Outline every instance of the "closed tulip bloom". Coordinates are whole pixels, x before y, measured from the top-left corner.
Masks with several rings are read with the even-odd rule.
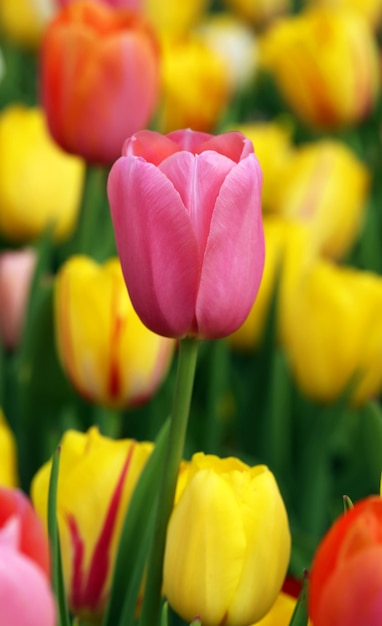
[[[66,6],[50,24],[46,32],[42,48],[41,77],[41,93],[50,131],[59,145],[69,152],[80,155],[91,163],[108,164],[119,156],[124,139],[147,125],[156,105],[159,87],[159,69],[158,48],[150,27],[142,17],[126,10],[117,10],[92,0],[80,0]]]
[[[318,547],[311,568],[309,592],[309,615],[314,626],[380,626],[382,618],[382,499],[377,496],[372,496],[358,502],[334,523]]]
[[[358,14],[351,11],[317,8],[278,21],[265,33],[262,43],[262,57],[264,66],[271,72],[288,105],[305,124],[322,129],[336,129],[356,124],[370,113],[375,103],[380,85],[378,50],[372,33],[366,24]]]
[[[158,0],[141,0],[141,8],[150,21],[154,26],[156,31],[162,36],[176,39],[181,38],[189,33],[192,28],[201,20],[208,7],[210,0],[182,0],[182,3],[177,0],[161,0],[159,3]]]
[[[0,485],[7,487],[16,487],[18,481],[17,476],[16,447],[15,438],[5,419],[2,409],[0,407],[0,457],[1,461],[0,466]]]
[[[194,336],[211,339],[228,335],[238,328],[247,317],[258,291],[264,264],[264,238],[261,214],[261,171],[250,141],[237,131],[215,136],[188,130],[180,130],[165,136],[149,131],[139,132],[125,143],[122,157],[113,165],[108,182],[108,192],[117,245],[127,287],[133,304],[142,321],[153,331],[165,336],[174,337]]]
[[[111,576],[122,526],[132,493],[141,472],[153,448],[152,443],[138,443],[132,440],[113,440],[102,436],[94,426],[86,433],[68,430],[62,438],[57,495],[57,516],[59,528],[65,588],[70,609],[76,615],[80,615],[84,620],[100,618],[105,610],[111,583]],[[38,471],[32,482],[31,492],[34,505],[39,516],[47,524],[47,503],[51,463],[50,461]]]
[[[371,28],[377,29],[382,20],[382,0],[310,0],[311,4],[313,5],[337,8],[351,9],[359,13],[362,18],[366,19]]]
[[[164,592],[171,606],[184,620],[190,621],[198,614],[204,626],[217,626],[222,623],[231,626],[247,626],[261,619],[272,607],[284,581],[290,553],[290,536],[286,511],[273,474],[264,466],[249,467],[235,458],[220,459],[214,456],[199,453],[194,455],[187,469],[188,474],[169,521],[164,564]]]
[[[20,340],[22,334],[30,287],[36,262],[36,255],[34,249],[29,249],[0,252],[0,339],[6,348],[11,349],[16,347]]]
[[[256,622],[256,626],[289,626],[296,604],[296,599],[289,595],[283,592],[280,592],[275,602],[270,610],[260,621]]]
[[[305,394],[316,401],[327,403],[334,402],[346,389],[352,380],[354,386],[351,397],[352,404],[358,405],[364,403],[380,391],[382,384],[382,322],[380,314],[382,303],[382,280],[380,276],[370,273],[343,267],[338,267],[324,261],[317,261],[294,288],[288,307],[284,309],[283,330],[283,340],[292,370],[300,387]]]
[[[227,105],[231,92],[226,63],[220,55],[209,47],[199,38],[190,37],[186,39],[163,42],[162,86],[162,98],[159,113],[158,125],[161,132],[168,133],[179,128],[192,128],[197,131],[210,132],[216,125]]]
[[[90,401],[113,407],[131,406],[143,402],[155,392],[167,373],[174,347],[174,341],[156,335],[145,327],[134,310],[125,286],[119,260],[115,258],[100,266],[90,258],[82,256],[74,256],[63,265],[57,277],[55,291],[55,321],[57,344],[63,367],[76,389]]]
[[[39,108],[31,108],[20,105],[10,105],[0,114],[0,232],[1,236],[15,242],[26,242],[36,238],[49,228],[53,228],[53,235],[56,240],[66,239],[72,232],[76,224],[83,188],[84,164],[80,159],[66,154],[53,141],[47,129],[43,113]]]
[[[37,564],[20,550],[20,520],[15,516],[8,519],[0,529],[0,591],[1,623],[5,626],[54,626],[56,622],[55,600],[47,577]]]
[[[310,229],[313,245],[325,256],[335,259],[342,258],[352,247],[360,233],[366,208],[371,179],[368,169],[343,142],[325,139],[300,146],[285,163],[279,174],[279,184],[275,185],[270,203],[274,212],[288,218],[305,222]]]

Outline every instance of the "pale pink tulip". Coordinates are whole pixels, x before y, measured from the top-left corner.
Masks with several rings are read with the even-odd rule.
[[[17,346],[22,332],[30,285],[34,270],[36,261],[36,255],[33,249],[24,249],[24,250],[4,252],[0,254],[0,339],[7,348],[11,349]]]
[[[0,530],[0,621],[2,626],[55,626],[55,601],[46,576],[42,570],[35,562],[20,551],[20,519],[14,516],[9,518],[5,525]]]
[[[232,132],[216,136],[189,130],[176,131],[166,136],[150,131],[138,132],[125,142],[121,156],[113,166],[108,181],[108,192],[117,245],[127,287],[134,307],[144,323],[156,333],[171,337],[196,336],[207,339],[225,336],[237,329],[247,317],[258,291],[264,264],[264,239],[261,215],[261,170],[250,141],[240,133]]]

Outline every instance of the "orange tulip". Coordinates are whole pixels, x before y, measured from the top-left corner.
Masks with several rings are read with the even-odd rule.
[[[65,7],[49,25],[43,42],[41,72],[42,99],[51,133],[57,142],[67,151],[83,156],[88,162],[105,164],[110,163],[120,155],[123,143],[126,138],[147,125],[155,107],[159,89],[159,50],[150,27],[143,18],[126,10],[119,10],[88,0],[80,0]]]
[[[372,496],[359,502],[336,521],[319,546],[313,561],[310,580],[309,599],[309,614],[314,626],[380,626],[382,618],[382,500],[379,496]]]

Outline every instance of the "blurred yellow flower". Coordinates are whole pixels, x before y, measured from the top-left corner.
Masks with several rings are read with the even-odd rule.
[[[107,602],[114,562],[122,525],[134,487],[153,447],[153,443],[140,443],[127,439],[117,441],[102,436],[94,426],[86,433],[68,430],[62,438],[57,495],[57,516],[59,528],[65,586],[70,609],[85,619],[101,617]],[[47,507],[51,460],[37,472],[32,482],[31,493],[34,506],[40,518],[47,526]]]
[[[269,199],[272,211],[285,217],[303,221],[309,226],[315,246],[322,253],[331,258],[341,258],[348,252],[359,234],[363,221],[370,184],[370,175],[366,167],[346,145],[338,141],[325,139],[298,147],[279,173],[278,185],[274,185],[273,192]]]
[[[68,237],[75,226],[81,200],[84,172],[84,162],[76,157],[67,155],[52,140],[47,129],[42,110],[21,105],[11,105],[0,114],[0,235],[10,240],[19,242],[33,240],[51,225],[54,229],[54,236],[58,241]]]
[[[224,0],[225,4],[231,9],[236,12],[255,26],[259,27],[263,26],[275,18],[290,11],[292,7],[292,1],[290,0]]]
[[[234,93],[244,88],[254,80],[258,65],[258,50],[256,37],[252,29],[244,22],[235,18],[232,14],[220,12],[212,14],[199,25],[196,31],[197,35],[204,41],[206,45],[214,51],[223,59],[225,63],[230,85],[230,91]]]
[[[230,91],[230,83],[225,61],[221,57],[198,38],[194,37],[178,41],[167,40],[163,45],[162,73],[163,87],[162,101],[160,106],[158,124],[161,132],[167,133],[180,128],[191,128],[195,130],[207,132],[211,131],[218,122],[228,102]]]
[[[376,29],[381,23],[382,19],[382,0],[308,0],[312,6],[322,6],[336,8],[350,9],[358,12],[368,23],[371,27]]]
[[[185,36],[202,18],[210,4],[210,0],[182,0],[180,3],[179,0],[142,0],[142,10],[148,17],[160,35],[176,38]]]
[[[0,31],[16,44],[29,48],[33,48],[37,47],[41,40],[46,25],[53,15],[56,8],[54,0],[0,0]]]
[[[317,401],[328,403],[335,401],[345,390],[351,381],[355,379],[355,385],[351,395],[352,404],[359,405],[367,401],[382,389],[382,319],[380,313],[382,309],[382,278],[369,272],[336,266],[327,261],[317,260],[305,273],[283,313],[283,342],[294,376],[303,393]]]
[[[293,296],[293,292],[296,284],[315,255],[310,242],[309,232],[303,224],[294,223],[274,216],[266,216],[263,220],[264,228],[266,253],[264,270],[262,280],[257,297],[247,318],[241,327],[229,337],[229,342],[237,350],[254,350],[261,341],[268,316],[272,296],[276,287],[277,280],[279,291],[277,301],[277,308],[278,325],[282,324],[284,308],[288,306],[289,301]]]
[[[63,367],[76,389],[89,400],[106,406],[119,407],[140,403],[147,399],[155,392],[167,373],[175,344],[173,340],[158,336],[144,326],[135,312],[127,292],[118,258],[111,259],[103,265],[99,265],[90,258],[78,255],[70,258],[61,268],[56,278],[55,293],[55,312],[57,344]]]
[[[314,127],[332,129],[355,124],[367,116],[374,105],[380,87],[380,75],[378,49],[374,38],[369,28],[356,12],[349,11],[331,10],[319,7],[278,21],[264,33],[260,47],[262,64],[270,71],[288,105],[303,122]]]
[[[280,186],[280,176],[285,166],[293,155],[294,151],[291,139],[292,130],[287,120],[281,120],[272,122],[258,122],[236,125],[234,130],[239,130],[252,141],[256,155],[259,160],[263,174],[262,205],[263,213],[273,209],[273,198],[275,194]]]
[[[12,488],[17,486],[18,482],[17,474],[16,445],[14,436],[5,419],[2,409],[0,407],[0,485],[3,486]]]
[[[290,535],[286,510],[273,475],[265,466],[249,467],[236,458],[221,459],[215,456],[196,453],[186,468],[182,491],[172,513],[168,527],[164,566],[164,592],[171,606],[186,622],[199,615],[203,626],[215,626],[220,623],[229,626],[245,626],[262,618],[271,608],[283,583],[290,556]]]

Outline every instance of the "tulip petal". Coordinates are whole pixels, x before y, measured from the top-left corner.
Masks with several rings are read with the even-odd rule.
[[[146,161],[158,166],[163,160],[172,154],[181,150],[181,148],[167,137],[157,132],[147,130],[143,130],[136,133],[131,137],[125,141],[122,150],[122,156],[142,156]]]
[[[201,144],[209,140],[212,136],[209,134],[204,132],[191,130],[192,129],[188,128],[171,132],[166,136],[180,146],[180,148],[185,151],[188,151],[195,154],[200,152],[199,148]]]
[[[233,131],[211,137],[200,145],[198,152],[210,150],[219,153],[228,157],[237,163],[242,159],[254,152],[253,145],[251,141],[247,138],[243,136],[241,132]]]
[[[228,483],[212,470],[201,470],[193,477],[181,497],[172,514],[168,529],[168,538],[164,566],[164,590],[170,604],[187,622],[199,615],[204,626],[213,626],[223,623],[236,590],[246,546],[242,520],[235,496]],[[211,587],[220,592],[211,594]],[[184,532],[188,533],[185,541]]]
[[[193,321],[200,267],[200,258],[197,242],[191,224],[189,215],[173,185],[159,169],[141,158],[129,157],[121,157],[113,166],[108,179],[108,192],[118,251],[127,287],[134,307],[144,324],[158,334],[171,337],[181,337],[189,331]]]
[[[233,161],[221,155],[211,151],[196,155],[184,151],[175,154],[163,161],[159,168],[173,184],[175,188],[179,193],[183,202],[189,213],[191,222],[200,248],[200,259],[203,258],[209,232],[211,220],[218,194],[227,175],[234,165]]]
[[[244,321],[249,313],[260,285],[264,263],[264,236],[261,215],[261,171],[255,156],[251,154],[231,170],[223,184],[215,206],[205,253],[196,307],[196,320],[199,334],[211,338],[218,338],[234,332]]]

